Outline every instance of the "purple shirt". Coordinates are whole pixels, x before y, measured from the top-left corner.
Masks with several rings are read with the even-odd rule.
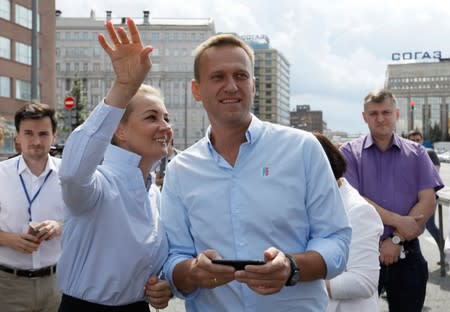
[[[367,135],[342,145],[341,151],[347,161],[347,169],[344,176],[352,186],[358,190],[361,195],[370,199],[383,208],[401,215],[407,215],[417,202],[419,191],[432,188],[436,191],[442,188],[443,184],[424,147],[418,144],[400,137],[394,134],[391,144],[383,153],[377,146],[373,140],[371,135]],[[390,235],[394,229],[390,226],[385,226],[382,240]]]

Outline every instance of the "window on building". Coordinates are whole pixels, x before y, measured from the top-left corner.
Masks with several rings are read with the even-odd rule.
[[[174,41],[178,41],[179,39],[179,34],[177,33],[173,33],[173,39]]]
[[[195,33],[191,33],[191,41],[195,41],[196,39],[196,34]]]
[[[18,4],[16,4],[15,7],[15,22],[20,25],[27,28],[32,29],[32,10]],[[39,30],[39,15],[38,18],[38,23],[37,21],[38,28],[38,32]]]
[[[74,70],[75,72],[79,72],[79,65],[80,64],[76,63],[74,65]]]
[[[72,40],[71,33],[72,32],[66,32],[65,35],[65,40],[69,41]]]
[[[170,56],[170,51],[167,47],[165,50],[165,56]]]
[[[78,41],[80,39],[79,34],[79,32],[74,32],[73,36],[73,40]]]
[[[158,48],[154,48],[151,54],[151,56],[159,56],[159,49]]]
[[[93,55],[94,57],[98,57],[102,54],[101,53],[100,47],[94,47],[93,50]]]
[[[88,63],[83,63],[83,71],[86,72],[88,71]]]
[[[159,41],[160,39],[160,34],[158,32],[154,32],[153,34],[152,32],[151,39],[153,41]]]
[[[10,14],[11,16],[10,9],[10,0],[0,0],[0,18],[7,19],[5,20],[9,20],[11,19]]]
[[[182,48],[182,56],[187,56],[187,49],[186,48]]]
[[[12,58],[11,57],[11,50],[10,39],[3,37],[0,36],[0,57],[8,59]]]
[[[160,64],[156,63],[154,63],[152,64],[152,68],[151,70],[156,72],[160,71]]]
[[[16,80],[16,99],[26,100],[30,100],[31,98],[31,83],[27,81],[20,80]]]
[[[70,72],[70,63],[66,63],[65,66],[65,70],[66,72]]]
[[[100,64],[98,63],[94,63],[93,67],[93,71],[95,72],[99,72],[100,70]]]
[[[65,89],[66,91],[71,89],[71,79],[65,79]]]
[[[16,51],[15,60],[18,62],[23,63],[29,65],[31,65],[31,46],[28,45],[23,43],[17,42],[16,41],[15,47]]]
[[[87,41],[88,39],[88,32],[83,32],[82,35],[82,40],[83,40]]]
[[[178,56],[178,48],[174,48],[173,52],[173,56]]]
[[[1,76],[0,77],[0,96],[3,97],[11,97],[11,80],[9,77]]]
[[[56,63],[56,71],[59,72],[60,70],[60,63]]]

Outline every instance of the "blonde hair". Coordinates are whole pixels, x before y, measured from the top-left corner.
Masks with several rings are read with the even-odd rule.
[[[133,106],[134,100],[137,96],[144,96],[148,95],[150,96],[154,96],[160,99],[164,102],[164,99],[159,89],[149,85],[142,84],[136,93],[130,101],[126,107],[125,111],[120,121],[120,123],[127,123],[128,119],[134,108]],[[115,136],[114,134],[111,140],[111,144],[116,145],[117,145],[117,141]]]

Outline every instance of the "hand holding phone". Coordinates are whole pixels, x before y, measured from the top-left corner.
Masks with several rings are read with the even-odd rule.
[[[237,270],[244,270],[246,265],[264,265],[265,263],[264,261],[260,260],[247,260],[227,259],[213,259],[212,262],[214,264],[228,265],[233,267]]]
[[[27,233],[34,236],[38,236],[36,235],[40,232],[39,231],[37,228],[39,224],[39,223],[34,221],[30,221],[29,224],[28,231]]]

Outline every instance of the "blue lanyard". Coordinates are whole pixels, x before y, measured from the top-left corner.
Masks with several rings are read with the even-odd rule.
[[[19,174],[20,179],[22,186],[24,192],[28,201],[29,205],[28,207],[29,221],[32,221],[31,212],[31,208],[33,203],[40,193],[41,190],[44,185],[48,179],[52,172],[51,168],[45,177],[45,178],[43,182],[31,200],[25,184],[25,183],[23,179],[22,174]],[[19,160],[21,159],[18,159],[17,164],[17,171],[19,168]]]

